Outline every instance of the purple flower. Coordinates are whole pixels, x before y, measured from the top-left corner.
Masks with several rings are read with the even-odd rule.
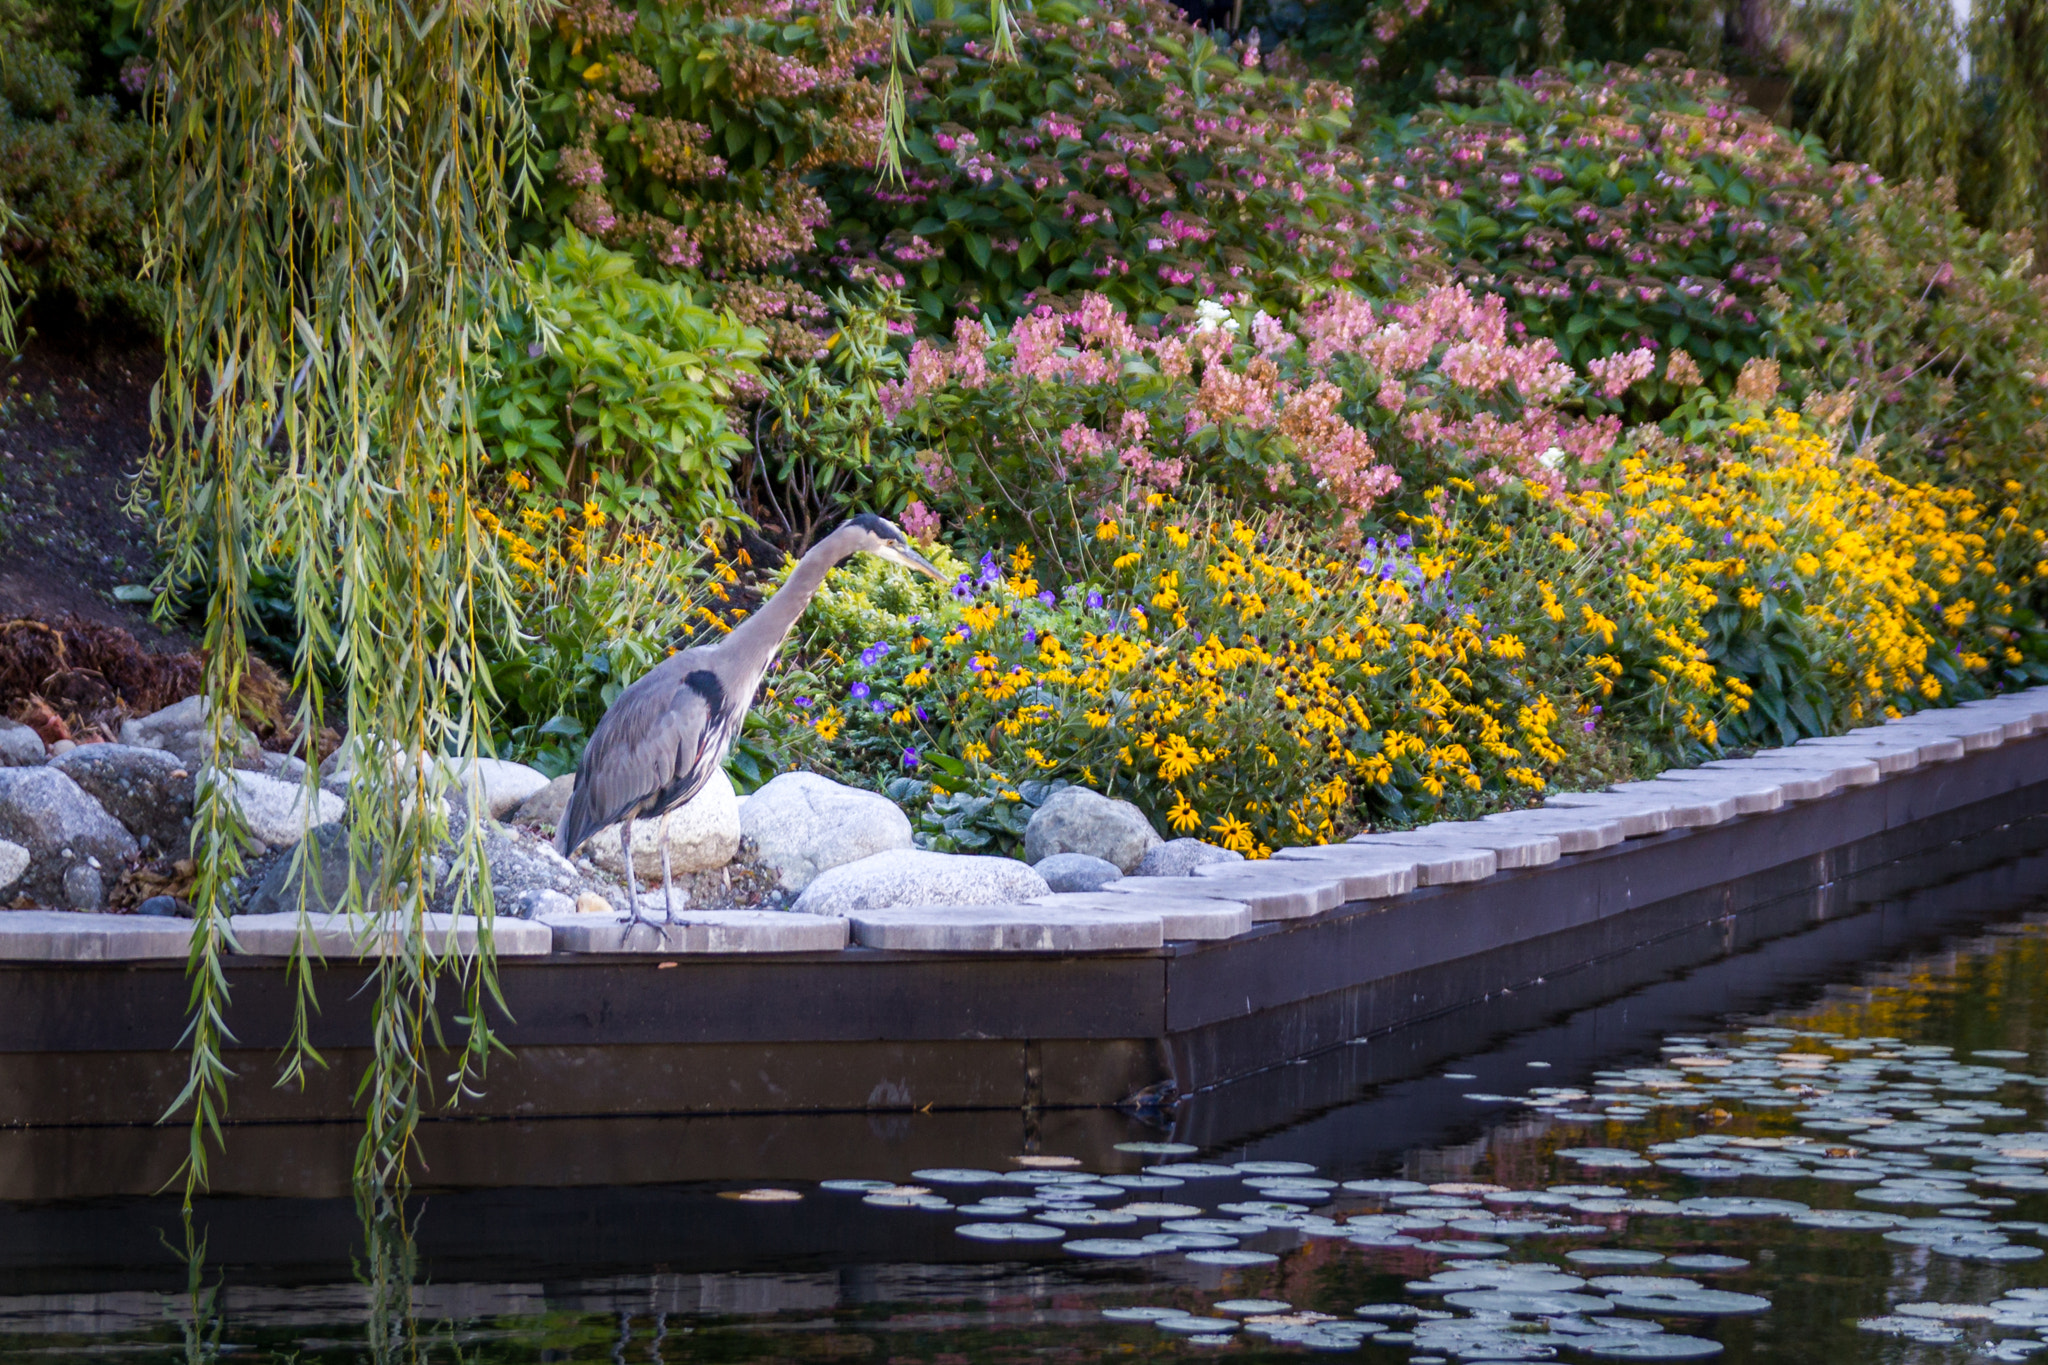
[[[866,698],[871,690],[865,682],[855,682],[849,689],[850,695],[855,698]]]
[[[929,718],[925,708],[920,704],[914,706],[913,709],[917,719],[921,722],[928,722]]]
[[[801,708],[809,708],[812,704],[812,699],[807,696],[799,696],[795,698],[795,704]]]
[[[980,571],[979,580],[982,585],[989,585],[999,582],[1002,577],[1001,569],[992,554],[984,554],[980,562]]]
[[[1038,643],[1038,635],[1034,628],[1027,628],[1024,633],[1027,642],[1034,645]]]
[[[889,653],[891,648],[887,642],[876,642],[862,650],[859,656],[860,663],[866,667],[873,667],[881,658]]]
[[[1086,596],[1085,605],[1092,610],[1100,610],[1104,604],[1104,598],[1100,592],[1091,592]]]
[[[888,713],[890,709],[889,705],[885,700],[877,699],[871,702],[871,710],[878,715],[884,715]]]
[[[1411,548],[1412,544],[1412,536],[1405,532],[1397,537],[1394,543],[1397,550],[1405,550]]]
[[[527,352],[529,358],[539,358],[544,352],[544,347],[541,342],[536,341],[528,345]]]
[[[970,661],[970,671],[977,672],[983,671],[985,665],[980,658],[976,658]]]
[[[1583,728],[1585,732],[1589,734],[1594,732],[1596,725],[1596,721],[1589,719],[1584,722]]]
[[[1724,532],[1723,542],[1725,546],[1733,543],[1734,538],[1731,532]]]
[[[918,750],[912,746],[906,746],[903,751],[901,761],[903,766],[907,769],[916,769],[921,762]]]
[[[1038,593],[1038,599],[1043,606],[1050,607],[1054,606],[1056,601],[1055,596],[1049,589]]]

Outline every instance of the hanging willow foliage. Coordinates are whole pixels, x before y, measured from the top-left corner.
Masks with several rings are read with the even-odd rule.
[[[291,563],[302,638],[294,673],[300,734],[317,734],[328,711],[319,664],[339,669],[352,755],[349,908],[367,949],[375,936],[373,1056],[358,1091],[366,1116],[358,1177],[402,1181],[436,1052],[456,1056],[443,1098],[462,1096],[494,1047],[484,1008],[496,995],[478,819],[461,819],[451,847],[447,764],[417,756],[475,757],[488,685],[479,651],[480,629],[510,618],[508,585],[470,511],[479,458],[469,394],[504,281],[507,208],[534,171],[522,100],[531,0],[477,0],[420,7],[409,0],[152,0],[141,11],[164,60],[151,105],[161,153],[154,190],[154,271],[167,293],[166,369],[153,401],[156,443],[151,479],[166,520],[171,560],[163,581],[208,583],[204,638],[213,753],[234,753],[255,566]],[[196,810],[189,1079],[173,1111],[190,1110],[187,1191],[204,1178],[225,1105],[230,908],[247,835],[232,798],[236,774],[210,769]],[[464,958],[425,919],[444,869],[457,890],[454,909],[479,915],[479,950]],[[311,1044],[312,963],[304,949],[292,962],[300,1003],[285,1079],[322,1060]],[[317,809],[316,773],[308,771],[304,809]]]
[[[888,0],[890,27],[890,68],[885,90],[877,164],[884,180],[902,182],[901,153],[907,136],[908,76],[914,72],[914,59],[909,36],[911,25],[918,21],[918,0]],[[1010,0],[987,0],[991,59],[1000,63],[1016,59],[1016,26]],[[953,18],[953,0],[926,0],[931,17]],[[843,22],[850,17],[847,0],[835,0],[835,12]]]
[[[1965,26],[1949,0],[1846,0],[1837,4],[1794,5],[1789,10],[1794,39],[1788,52],[1801,85],[1818,100],[1810,127],[1838,155],[1869,163],[1889,176],[1955,180],[1966,207],[1983,220],[2005,228],[2040,224],[2048,214],[2048,0],[1976,0]]]

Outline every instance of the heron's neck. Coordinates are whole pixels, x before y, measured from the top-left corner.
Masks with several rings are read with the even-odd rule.
[[[831,569],[853,553],[852,547],[836,531],[813,546],[798,563],[785,583],[756,611],[733,628],[723,643],[740,659],[758,659],[763,673]]]

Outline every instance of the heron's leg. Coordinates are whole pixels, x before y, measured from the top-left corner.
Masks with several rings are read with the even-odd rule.
[[[621,924],[653,923],[640,914],[637,903],[637,893],[632,840],[633,816],[629,814],[623,820],[621,826],[621,845],[623,856],[625,881],[628,893],[629,914],[621,920]]]
[[[669,818],[672,812],[664,812],[660,826],[661,834],[660,839],[664,889],[665,923],[671,925],[678,923],[675,911],[670,847],[667,835]]]

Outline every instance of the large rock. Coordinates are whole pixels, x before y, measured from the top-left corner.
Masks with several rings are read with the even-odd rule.
[[[469,761],[449,760],[446,765],[452,777],[464,788],[476,793],[487,814],[496,819],[504,819],[549,786],[549,779],[537,770],[520,763],[491,758],[479,758]]]
[[[1100,858],[1078,853],[1063,853],[1050,856],[1035,865],[1035,869],[1045,880],[1054,893],[1079,893],[1096,891],[1121,878],[1122,874],[1116,866]]]
[[[671,869],[676,875],[724,867],[739,851],[740,825],[735,791],[723,770],[715,772],[701,792],[667,819]],[[632,854],[634,870],[643,883],[662,876],[660,829],[662,822],[658,817],[635,821]],[[618,877],[626,874],[621,848],[622,826],[610,826],[598,832],[587,844],[588,856],[600,867]]]
[[[791,908],[799,913],[845,915],[860,911],[895,908],[1013,904],[1050,894],[1050,889],[1037,871],[1014,860],[1000,857],[946,854],[912,849],[886,851],[824,872],[810,883]]]
[[[1033,865],[1059,853],[1079,853],[1103,859],[1127,874],[1135,870],[1147,851],[1163,842],[1143,813],[1131,803],[1112,799],[1086,788],[1068,787],[1054,793],[1032,816],[1025,833],[1025,860]]]
[[[753,793],[740,810],[740,834],[753,842],[758,860],[775,871],[785,889],[801,891],[821,873],[882,852],[912,847],[912,828],[906,815],[892,802],[878,794],[838,784],[814,773],[794,772],[779,775]]]
[[[138,854],[136,842],[125,828],[65,774],[49,766],[0,768],[0,837],[28,850],[29,864],[16,889],[45,905],[68,905],[65,875],[81,865],[99,874],[102,887],[111,883]],[[80,890],[87,878],[72,878],[73,891]]]
[[[554,779],[520,805],[510,817],[514,823],[541,825],[551,830],[558,826],[566,811],[573,792],[575,778],[573,774],[565,774]]]
[[[255,773],[229,769],[213,769],[208,780],[224,780],[231,788],[231,799],[252,835],[270,848],[292,847],[299,842],[308,826],[340,821],[346,807],[341,799],[326,791],[318,791],[312,820],[307,819],[306,790],[302,783],[288,783]]]
[[[188,771],[197,772],[208,764],[209,708],[205,697],[195,695],[149,715],[123,722],[119,737],[123,745],[164,750],[173,754]],[[237,768],[262,769],[262,751],[253,733],[236,723],[232,728],[228,765]]]
[[[46,762],[46,749],[41,737],[31,728],[10,719],[0,718],[0,767],[36,766]]]
[[[72,779],[135,837],[145,854],[171,853],[181,857],[188,849],[197,781],[178,758],[166,751],[121,744],[96,744],[80,747],[54,760],[50,765]]]
[[[1156,877],[1191,876],[1198,867],[1215,863],[1244,861],[1243,854],[1193,838],[1177,838],[1149,849],[1134,870],[1133,875]]]
[[[310,842],[303,847],[274,860],[244,908],[244,913],[265,914],[298,911],[303,896],[307,911],[322,913],[340,909],[346,904],[351,858],[348,830],[339,820],[318,825],[306,835]],[[374,848],[358,848],[352,852],[358,876],[366,885],[376,874],[382,860]]]

